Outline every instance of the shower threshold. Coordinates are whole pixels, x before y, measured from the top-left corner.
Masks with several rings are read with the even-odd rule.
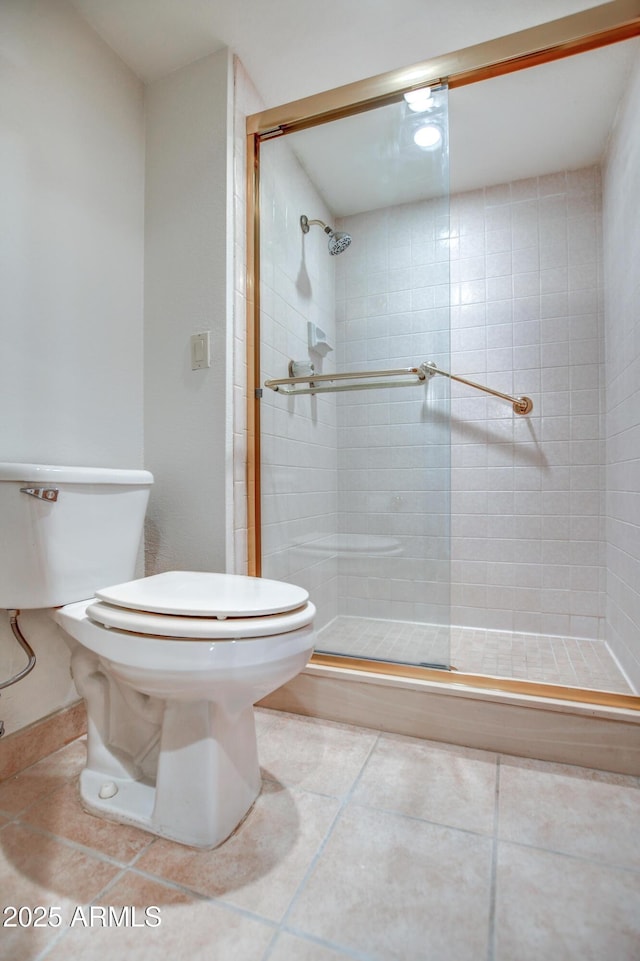
[[[353,617],[340,615],[318,633],[316,650],[309,664],[298,676],[260,702],[260,706],[413,737],[517,756],[640,776],[640,697],[631,689],[604,642]],[[434,660],[434,651],[447,653],[451,643],[452,670],[434,670],[419,666],[419,661]],[[480,666],[492,671],[494,664],[503,675],[475,673]],[[599,687],[591,690],[582,686],[586,680]],[[512,677],[504,676],[510,662]]]

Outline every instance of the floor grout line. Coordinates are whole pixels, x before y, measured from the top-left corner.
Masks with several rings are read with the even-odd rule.
[[[81,843],[33,824],[20,818],[16,818],[12,823],[28,830],[33,833],[57,842],[68,848],[72,849],[95,859],[112,865],[119,868],[128,869],[132,864],[112,855],[106,854],[98,849],[89,847]],[[138,852],[135,856],[136,859],[143,852]],[[153,839],[151,839],[149,844],[153,843]],[[147,850],[148,844],[143,850]]]
[[[287,920],[304,888],[315,869],[318,862],[327,846],[336,826],[349,803],[376,747],[380,739],[379,731],[374,739],[363,763],[348,792],[343,796],[339,807],[325,835],[293,895],[280,921],[280,930],[287,930]],[[263,961],[267,961],[272,945],[264,956]]]
[[[305,932],[292,926],[282,928],[282,932],[292,935],[300,939],[334,951],[341,958],[347,958],[353,961],[376,961],[376,959],[370,955],[350,948],[347,948],[337,942],[333,942]],[[268,957],[266,954],[262,961],[268,961]]]
[[[497,870],[499,815],[500,783],[501,763],[500,754],[496,759],[496,774],[492,855],[490,886],[490,893],[488,939],[488,961],[495,961],[496,919],[497,891]]]
[[[640,875],[640,867],[634,867],[607,860],[600,856],[592,856],[570,852],[555,848],[498,837],[496,840],[498,845],[507,845],[527,850],[539,852],[557,857],[584,864],[590,864],[594,866],[635,876]]]

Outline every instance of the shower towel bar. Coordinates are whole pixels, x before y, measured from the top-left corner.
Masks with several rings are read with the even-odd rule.
[[[428,372],[419,367],[409,367],[392,369],[368,371],[357,371],[344,373],[316,374],[300,377],[266,380],[263,385],[279,393],[288,395],[301,394],[311,394],[363,389],[370,389],[418,385],[425,382]],[[380,377],[399,377],[401,376],[414,379],[386,381],[380,381]],[[370,378],[374,381],[370,383],[333,383],[343,381],[362,381]],[[301,384],[310,384],[305,389],[295,386]],[[328,386],[316,386],[325,382]],[[289,385],[294,385],[293,389],[288,389]]]
[[[265,380],[264,386],[286,395],[311,394],[352,390],[410,386],[422,384],[431,376],[441,375],[511,403],[515,413],[521,415],[529,414],[533,409],[533,403],[528,396],[514,397],[438,368],[436,364],[430,361],[415,367],[327,374],[312,374],[307,376]],[[401,377],[414,379],[392,380],[380,380],[381,377]],[[300,388],[301,384],[309,384]]]
[[[434,362],[426,362],[421,365],[421,369],[430,376],[438,374],[499,398],[507,401],[512,404],[514,413],[521,415],[529,414],[533,409],[533,402],[528,396],[514,397],[456,375],[450,373],[440,369]]]

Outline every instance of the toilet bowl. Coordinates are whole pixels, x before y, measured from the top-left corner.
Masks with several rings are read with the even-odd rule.
[[[138,579],[131,579],[152,476],[147,472],[0,464],[0,518],[5,517],[16,548],[12,560],[0,559],[0,604],[9,608],[56,607],[50,612],[69,640],[73,678],[87,708],[87,764],[79,779],[82,805],[93,814],[132,825],[191,846],[210,848],[223,843],[249,811],[261,788],[253,704],[302,671],[313,650],[315,609],[304,588],[267,579],[207,572],[173,571]],[[124,574],[122,581],[105,587],[104,572]],[[50,557],[60,559],[51,571]],[[137,538],[130,531],[139,522]]]
[[[195,572],[168,572],[96,591],[96,598],[64,606],[53,617],[80,646],[78,670],[75,655],[71,665],[93,721],[88,762],[79,782],[83,804],[91,812],[135,825],[189,845],[211,848],[219,844],[235,829],[257,797],[261,784],[252,704],[301,672],[313,651],[315,609],[302,588],[280,582],[242,576]],[[150,725],[141,744],[132,730],[112,738],[104,689],[96,690],[95,679],[102,673],[109,687],[106,699],[122,698],[134,725],[137,713]],[[86,666],[87,652],[93,654],[92,664]],[[82,681],[89,672],[89,685]]]

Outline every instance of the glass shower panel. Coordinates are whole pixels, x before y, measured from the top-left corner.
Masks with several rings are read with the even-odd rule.
[[[428,375],[421,366],[430,361],[447,371],[449,360],[449,220],[447,90],[438,86],[413,105],[403,101],[265,142],[261,148],[260,171],[261,354],[263,393],[261,408],[263,576],[292,580],[306,587],[318,609],[318,652],[448,669],[450,665],[450,453],[449,380]]]

